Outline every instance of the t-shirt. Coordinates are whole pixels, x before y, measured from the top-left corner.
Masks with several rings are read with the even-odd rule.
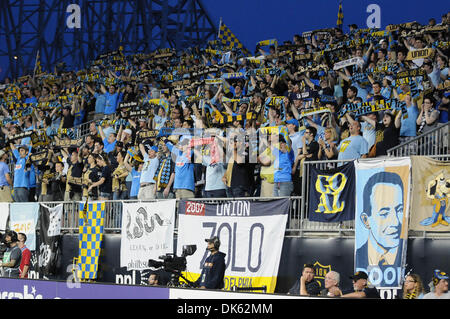
[[[419,110],[415,104],[411,104],[411,106],[407,108],[408,117],[406,118],[401,118],[400,136],[405,137],[414,137],[416,136],[417,126],[416,121],[419,114]]]
[[[308,294],[312,296],[316,296],[320,294],[321,289],[320,284],[315,280],[311,280],[313,281],[307,282],[305,284],[306,290]],[[289,294],[294,295],[300,295],[300,279],[298,279],[289,291]]]
[[[13,187],[16,188],[22,187],[27,188],[29,187],[29,181],[28,172],[25,167],[28,156],[21,158],[17,149],[13,150],[13,154],[16,159],[15,167],[14,172],[14,178]]]
[[[23,247],[21,250],[22,252],[22,256],[20,266],[19,265],[20,273],[22,273],[23,272],[24,266],[28,265],[29,267],[30,265],[31,256],[31,252],[27,247]],[[24,277],[24,278],[28,278],[28,272]]]
[[[175,177],[173,187],[173,189],[187,189],[195,192],[194,166],[195,165],[191,162],[191,158],[193,154],[193,150],[186,156],[182,151],[175,147],[169,141],[166,145],[172,153],[176,157],[175,164]]]
[[[132,168],[131,174],[132,180],[130,192],[129,196],[131,197],[135,197],[139,195],[138,194],[140,186],[141,172],[138,171],[134,168]]]
[[[423,298],[424,299],[450,299],[450,292],[445,293],[438,297],[434,292],[430,292],[426,294],[425,294]]]
[[[272,153],[275,157],[274,164],[274,183],[283,182],[292,182],[292,167],[295,160],[294,153],[292,149],[287,152],[282,152],[279,148],[274,148]]]
[[[140,183],[155,183],[154,177],[157,169],[158,168],[159,160],[157,157],[151,159],[148,154],[143,154],[144,160],[144,165],[142,170],[140,179]]]
[[[209,164],[211,161],[209,156],[203,156],[203,163],[206,167],[205,178],[205,191],[218,190],[227,188],[222,179],[224,175],[226,170],[223,164],[219,163],[213,164]]]
[[[115,139],[113,143],[109,143],[107,138],[106,137],[103,141],[104,147],[104,151],[105,153],[109,153],[113,151],[115,147],[117,141]]]
[[[9,174],[10,172],[9,166],[4,162],[0,162],[0,186],[9,186],[9,185],[6,179],[5,174]]]
[[[106,98],[104,94],[96,93],[95,93],[94,97],[96,98],[95,107],[95,113],[98,114],[104,113],[105,109]]]
[[[354,136],[350,136],[342,141],[341,142],[338,147],[338,160],[352,160],[356,159],[361,158],[361,156],[368,153],[368,144],[366,140],[360,135],[356,135]]]
[[[107,92],[104,94],[105,98],[105,106],[104,113],[105,115],[114,114],[116,111],[119,99],[119,93],[109,94],[111,93]]]
[[[8,263],[12,260],[15,260],[13,267],[4,267],[5,272],[5,276],[8,277],[18,278],[20,274],[20,269],[19,269],[21,262],[22,257],[22,253],[21,249],[17,246],[13,247],[8,247],[6,251],[3,256],[3,263]]]
[[[104,178],[105,180],[103,184],[99,186],[99,188],[100,192],[105,193],[112,193],[112,181],[111,168],[107,165],[101,169],[101,178]]]

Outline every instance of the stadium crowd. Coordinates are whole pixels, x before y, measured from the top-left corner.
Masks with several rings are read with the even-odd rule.
[[[439,24],[432,18],[426,26],[415,22],[388,26],[386,30],[362,29],[350,24],[348,34],[338,28],[324,29],[294,35],[293,39],[279,43],[274,39],[259,41],[253,55],[238,47],[224,48],[220,40],[210,41],[205,48],[194,47],[180,52],[170,49],[163,49],[150,53],[124,55],[122,49],[101,55],[82,70],[66,70],[63,65],[57,65],[52,72],[37,71],[17,79],[6,79],[0,87],[1,120],[0,147],[0,200],[12,202],[99,199],[136,199],[206,197],[282,196],[301,195],[302,161],[341,160],[385,156],[389,149],[448,122],[450,95],[448,71],[450,13],[446,13]]]

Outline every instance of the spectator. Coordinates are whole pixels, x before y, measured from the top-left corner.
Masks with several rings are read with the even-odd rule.
[[[375,287],[370,287],[368,284],[368,277],[366,273],[359,271],[349,278],[353,281],[353,290],[343,292],[342,297],[345,298],[367,298],[380,299],[378,291]]]
[[[341,141],[338,147],[339,154],[338,155],[338,160],[352,160],[357,159],[362,157],[368,153],[368,144],[366,140],[360,135],[361,125],[357,120],[349,124],[350,130],[350,136],[347,138]]]
[[[283,135],[278,135],[278,143],[273,143],[277,141],[272,140],[272,153],[274,157],[274,184],[273,195],[274,197],[283,196],[290,196],[293,191],[293,185],[292,178],[293,166],[295,158],[294,153],[292,149],[288,144]]]
[[[423,299],[450,299],[450,293],[448,290],[449,283],[449,279],[448,275],[444,272],[438,269],[434,271],[432,279],[432,288],[430,292],[424,295]]]
[[[5,242],[7,246],[6,251],[4,255],[3,261],[0,262],[0,267],[4,268],[2,269],[5,277],[14,278],[19,278],[20,274],[20,267],[22,256],[21,250],[18,245],[18,236],[16,232],[10,230],[5,233]]]
[[[315,272],[314,265],[310,264],[305,264],[303,268],[301,276],[289,290],[288,294],[306,296],[316,296],[320,294],[320,286],[319,282],[315,280]]]
[[[423,134],[437,127],[438,123],[439,115],[439,111],[435,109],[435,102],[433,98],[429,97],[425,97],[419,114],[417,118],[416,122],[418,126],[418,135]]]
[[[11,190],[13,185],[13,181],[12,181],[9,167],[6,163],[7,160],[9,156],[4,150],[0,150],[0,202],[13,202],[13,200],[11,194]]]
[[[321,296],[335,297],[339,297],[342,296],[342,293],[340,289],[339,290],[340,275],[338,272],[334,271],[330,271],[326,273],[324,280],[324,289],[321,290],[320,293]]]
[[[19,151],[11,142],[10,147],[16,160],[14,174],[14,181],[13,185],[14,195],[14,202],[28,202],[29,196],[29,189],[28,191],[29,183],[29,168],[26,167],[27,160],[30,154],[31,150],[31,146],[27,147],[24,145],[19,146]]]
[[[144,163],[141,173],[139,191],[137,196],[139,200],[147,200],[155,198],[155,189],[156,183],[154,179],[155,173],[157,169],[159,164],[159,160],[157,156],[158,149],[157,146],[152,146],[147,150],[143,144],[139,144],[140,151],[143,155],[143,159]]]
[[[97,166],[99,167],[98,174],[98,181],[95,182],[88,187],[88,192],[91,192],[94,188],[98,187],[98,200],[110,200],[113,198],[112,189],[112,175],[110,165],[108,159],[100,155],[96,156]]]
[[[26,247],[25,243],[27,239],[27,238],[26,234],[22,233],[18,233],[18,246],[21,250],[22,254],[21,262],[19,267],[20,271],[20,274],[19,278],[28,278],[28,275],[31,264],[31,251]]]
[[[421,278],[418,274],[408,274],[405,278],[403,285],[403,290],[402,299],[422,299],[424,296],[425,291],[423,285]]]

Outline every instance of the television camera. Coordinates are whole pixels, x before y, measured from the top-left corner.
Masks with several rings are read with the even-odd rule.
[[[194,254],[197,248],[197,245],[184,245],[182,249],[182,255],[178,256],[172,253],[168,253],[164,255],[157,258],[163,261],[160,261],[149,259],[148,263],[149,267],[158,269],[161,268],[165,271],[171,274],[171,279],[167,286],[178,287],[184,286],[187,287],[195,287],[195,284],[187,279],[181,273],[186,270],[187,262],[186,257]],[[179,281],[180,276],[186,283],[181,284]]]

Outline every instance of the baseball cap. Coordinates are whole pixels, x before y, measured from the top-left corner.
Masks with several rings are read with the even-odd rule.
[[[0,150],[0,158],[5,154],[7,153],[3,150]]]
[[[294,119],[290,119],[292,120],[288,120],[287,119],[286,124],[293,124],[297,127],[299,127],[299,123],[298,120]]]
[[[205,242],[211,243],[215,243],[214,242],[219,240],[220,239],[216,236],[213,236],[213,237],[205,239]]]
[[[450,91],[449,91],[447,93],[446,91],[443,95],[446,97],[449,97],[450,95]]]
[[[131,135],[132,133],[131,129],[125,129],[123,132],[127,134]]]
[[[436,278],[440,280],[443,279],[447,279],[447,280],[449,279],[448,275],[444,272],[438,269],[434,270],[434,278]]]
[[[368,276],[365,272],[359,271],[357,272],[352,276],[350,276],[350,279],[352,279],[356,281],[357,280],[362,279],[366,279],[367,281],[368,277]]]

